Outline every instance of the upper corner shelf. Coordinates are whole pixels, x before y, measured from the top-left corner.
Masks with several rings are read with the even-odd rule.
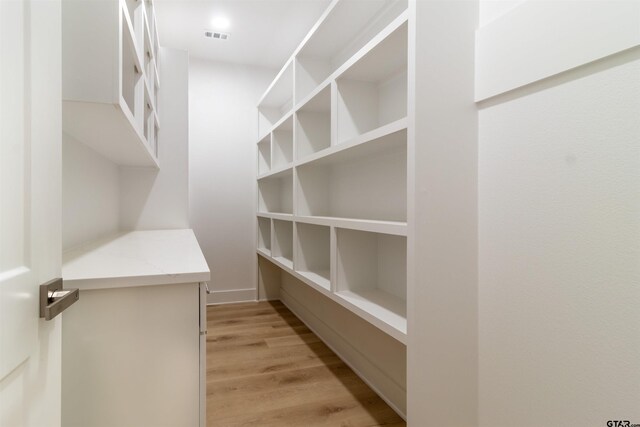
[[[337,142],[340,143],[403,118],[407,116],[407,77],[408,41],[407,37],[408,23],[401,17],[384,30],[372,44],[361,51],[340,70],[336,80],[337,112]]]
[[[366,1],[352,0],[343,0],[335,3],[323,16],[318,24],[305,39],[296,54],[296,103],[301,101],[319,85],[356,53],[361,49],[378,33],[398,16],[407,9],[407,0],[370,0]]]
[[[259,119],[259,135],[263,136],[267,134],[275,124],[291,111],[293,107],[293,65],[290,60],[276,77],[258,103]]]
[[[158,38],[152,1],[108,0],[99,2],[68,1],[62,3],[62,30],[63,58],[62,65],[63,131],[119,165],[158,167],[157,140],[159,130],[157,90],[159,83],[156,60],[158,45]]]

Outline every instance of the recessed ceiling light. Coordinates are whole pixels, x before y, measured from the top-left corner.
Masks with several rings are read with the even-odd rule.
[[[231,25],[230,21],[227,17],[220,15],[218,15],[212,19],[211,24],[213,29],[223,31],[229,29],[230,25]]]

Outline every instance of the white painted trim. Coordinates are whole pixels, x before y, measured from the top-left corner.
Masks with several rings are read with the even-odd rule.
[[[257,301],[257,290],[254,288],[250,288],[248,289],[230,290],[212,291],[212,293],[207,296],[207,305],[216,304],[223,304],[240,302]]]
[[[259,217],[269,219],[275,219],[285,221],[293,221],[294,217],[293,214],[275,213],[262,212],[258,212],[256,217]]]
[[[476,51],[475,100],[480,101],[580,66],[633,47],[640,45],[640,2],[627,0],[595,1],[540,1],[528,0],[504,15],[479,29],[476,34]]]
[[[330,217],[308,216],[295,216],[295,222],[302,223],[326,226],[332,226],[340,228],[395,235],[403,236],[407,236],[407,222],[368,220],[354,219],[350,218]]]
[[[356,348],[349,343],[339,332],[329,326],[320,318],[307,309],[295,299],[292,295],[281,289],[281,296],[280,301],[291,311],[315,334],[346,364],[377,394],[395,411],[406,421],[406,413],[399,408],[379,387],[372,383],[358,366],[368,365],[370,369],[375,370],[381,374],[379,378],[388,378],[387,385],[396,388],[398,393],[407,393],[399,384],[389,377],[387,373],[376,365]]]

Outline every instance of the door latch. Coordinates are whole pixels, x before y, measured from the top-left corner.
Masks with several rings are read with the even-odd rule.
[[[44,318],[46,320],[51,320],[61,313],[74,303],[79,300],[79,289],[63,289],[63,278],[56,278],[44,284],[40,285],[40,318]]]

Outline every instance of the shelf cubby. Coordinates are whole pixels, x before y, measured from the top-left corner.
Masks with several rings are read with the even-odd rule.
[[[271,252],[271,220],[267,218],[258,217],[258,249],[260,249],[269,255]]]
[[[301,159],[330,147],[331,143],[331,87],[328,85],[299,109],[296,113],[296,153],[297,159]]]
[[[289,268],[293,269],[293,221],[273,220],[273,226],[272,255],[273,258]]]
[[[271,135],[267,134],[263,139],[259,141],[257,145],[258,149],[258,175],[262,175],[269,172],[271,168]]]
[[[401,130],[394,133],[349,148],[298,166],[297,173],[298,196],[297,201],[297,215],[304,216],[332,217],[407,222],[407,161],[406,130]]]
[[[336,294],[349,303],[381,322],[383,326],[387,325],[392,333],[406,334],[406,296],[407,250],[406,237],[341,229],[337,229]]]
[[[319,85],[359,50],[363,47],[380,31],[407,8],[407,0],[344,0],[334,4],[300,49],[295,58],[296,74],[296,103],[301,102]]]
[[[323,288],[330,290],[330,227],[300,223],[296,223],[297,237],[297,255],[295,261],[295,270]]]
[[[281,167],[290,164],[293,160],[293,117],[291,116],[281,123],[272,133],[272,164],[273,168]]]
[[[260,180],[258,182],[259,197],[258,206],[259,212],[293,214],[293,176],[292,169],[288,169]]]
[[[407,116],[407,25],[406,21],[396,29],[341,74],[337,79],[337,142],[340,143],[377,128]]]
[[[293,63],[289,62],[287,66],[279,73],[275,80],[269,87],[261,99],[258,105],[259,120],[258,124],[259,130],[259,135],[263,136],[272,130],[274,126],[286,116],[293,108]]]
[[[300,55],[295,59],[296,75],[296,103],[302,102],[315,89],[329,77],[333,70],[330,61],[323,58],[311,57]]]

